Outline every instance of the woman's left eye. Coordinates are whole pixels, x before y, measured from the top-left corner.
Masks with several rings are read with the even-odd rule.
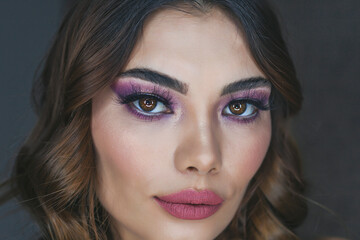
[[[233,101],[228,104],[224,109],[222,112],[225,115],[230,115],[237,116],[245,118],[248,118],[256,115],[259,109],[253,104],[250,103],[243,100],[239,100],[237,101]]]

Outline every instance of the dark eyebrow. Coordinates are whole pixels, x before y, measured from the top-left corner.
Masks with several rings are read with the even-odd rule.
[[[148,81],[157,84],[170,88],[185,95],[187,94],[188,90],[188,85],[178,80],[163,73],[158,72],[147,68],[134,68],[121,73],[120,77],[126,76],[138,78],[142,80]],[[246,90],[259,87],[266,87],[271,86],[271,83],[266,79],[262,77],[249,77],[251,78],[242,79],[235,82],[229,84],[224,87],[221,93],[221,96],[242,90]]]
[[[188,85],[174,78],[167,75],[150,69],[144,68],[135,68],[124,72],[120,75],[120,77],[124,76],[128,76],[137,78],[167,87],[172,89],[185,95],[188,91]]]
[[[266,79],[262,77],[249,77],[251,78],[242,79],[240,80],[229,84],[224,87],[221,93],[221,96],[235,92],[242,90],[246,90],[261,87],[271,87],[271,83]]]

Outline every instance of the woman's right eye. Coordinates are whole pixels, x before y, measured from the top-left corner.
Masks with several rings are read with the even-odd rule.
[[[134,114],[141,118],[143,117],[150,120],[154,117],[159,117],[164,114],[172,114],[173,112],[170,101],[156,94],[144,93],[135,93],[127,96],[119,97],[119,102],[126,105]]]
[[[163,113],[168,114],[172,112],[162,101],[157,98],[153,96],[143,96],[136,100],[130,103],[128,103],[136,108],[136,110],[137,110],[142,112],[148,115],[155,114],[159,114]]]

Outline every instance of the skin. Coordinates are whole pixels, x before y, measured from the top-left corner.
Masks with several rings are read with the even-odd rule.
[[[96,190],[101,203],[110,215],[115,235],[125,240],[138,239],[194,239],[213,239],[221,233],[231,221],[238,209],[249,182],[260,166],[269,146],[271,135],[271,124],[270,111],[259,111],[258,117],[250,123],[241,123],[225,118],[221,113],[221,103],[229,96],[219,96],[223,87],[237,80],[252,77],[264,76],[252,59],[241,34],[231,20],[215,8],[211,13],[192,15],[173,10],[164,10],[157,13],[147,21],[142,35],[125,70],[145,67],[171,76],[187,84],[189,92],[185,95],[170,89],[169,91],[177,105],[174,112],[161,119],[150,121],[140,119],[129,112],[125,105],[120,104],[114,91],[109,87],[99,93],[93,100],[92,122],[91,129],[97,157],[98,186]],[[153,197],[170,194],[188,188],[198,190],[209,189],[224,199],[222,206],[213,216],[199,220],[185,220],[174,217],[160,207]],[[138,82],[151,87],[155,84],[138,79],[122,77],[116,80]],[[262,87],[262,91],[269,92],[270,88]]]

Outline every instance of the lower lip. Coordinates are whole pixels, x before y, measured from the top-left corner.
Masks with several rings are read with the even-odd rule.
[[[155,199],[161,207],[173,216],[181,219],[192,220],[198,220],[210,217],[211,216],[220,208],[221,204],[215,205],[193,204],[189,204],[173,203],[164,201],[158,198],[155,198]]]

